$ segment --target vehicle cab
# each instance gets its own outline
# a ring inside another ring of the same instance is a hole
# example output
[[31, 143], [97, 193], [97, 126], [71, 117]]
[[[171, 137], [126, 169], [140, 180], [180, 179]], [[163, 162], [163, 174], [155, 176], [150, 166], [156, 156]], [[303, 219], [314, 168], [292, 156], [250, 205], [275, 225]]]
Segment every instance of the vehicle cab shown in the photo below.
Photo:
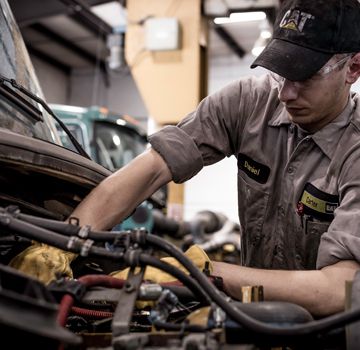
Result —
[[[145, 150], [148, 144], [146, 132], [141, 127], [137, 120], [127, 115], [118, 114], [111, 112], [106, 107], [92, 106], [87, 108], [74, 106], [52, 104], [51, 107], [55, 113], [66, 125], [83, 147], [91, 156], [95, 161], [112, 171], [121, 168]], [[62, 141], [65, 147], [72, 149], [75, 148], [63, 130], [59, 130]]]

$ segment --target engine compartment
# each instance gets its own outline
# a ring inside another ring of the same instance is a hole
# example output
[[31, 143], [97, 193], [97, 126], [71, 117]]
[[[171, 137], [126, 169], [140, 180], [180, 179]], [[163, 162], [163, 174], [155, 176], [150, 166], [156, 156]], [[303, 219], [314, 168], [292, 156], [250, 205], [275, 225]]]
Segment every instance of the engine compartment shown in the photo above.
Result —
[[[1, 327], [11, 339], [30, 339], [38, 344], [40, 350], [45, 343], [47, 349], [262, 349], [276, 348], [289, 349], [352, 349], [351, 344], [357, 336], [357, 324], [352, 322], [359, 319], [360, 312], [357, 306], [359, 280], [355, 280], [352, 295], [353, 304], [352, 309], [323, 319], [314, 319], [308, 311], [293, 303], [263, 301], [261, 288], [252, 288], [252, 303], [232, 299], [223, 292], [221, 281], [204, 270], [200, 271], [181, 250], [164, 239], [142, 229], [96, 232], [88, 228], [23, 213], [15, 205], [0, 209], [0, 232], [43, 242], [77, 254], [85, 258], [96, 257], [118, 261], [121, 267], [129, 267], [129, 272], [125, 280], [100, 272], [69, 279], [61, 276], [46, 285], [7, 266], [0, 264], [0, 309], [5, 316], [0, 321]], [[151, 266], [174, 276], [174, 281], [165, 283], [155, 283], [144, 279], [145, 268]], [[187, 269], [188, 273], [161, 260], [159, 252], [173, 257]], [[111, 244], [112, 249], [108, 250], [105, 243]]]

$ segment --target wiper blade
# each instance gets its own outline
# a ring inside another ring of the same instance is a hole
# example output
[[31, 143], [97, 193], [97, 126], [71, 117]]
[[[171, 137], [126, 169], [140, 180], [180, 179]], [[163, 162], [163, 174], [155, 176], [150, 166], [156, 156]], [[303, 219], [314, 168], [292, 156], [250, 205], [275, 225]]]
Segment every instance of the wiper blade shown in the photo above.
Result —
[[4, 96], [7, 100], [16, 105], [20, 107], [26, 113], [32, 118], [36, 121], [43, 121], [43, 119], [42, 112], [33, 105], [30, 103], [19, 94], [4, 84], [4, 80], [0, 77], [0, 94]]
[[5, 84], [7, 83], [27, 96], [31, 99], [38, 103], [54, 118], [63, 129], [79, 153], [86, 158], [91, 159], [90, 157], [77, 140], [72, 134], [66, 126], [56, 115], [47, 104], [44, 100], [37, 96], [21, 85], [17, 83], [14, 79], [10, 79], [5, 77], [0, 74], [0, 93], [4, 95], [7, 99], [17, 104], [22, 108], [32, 117], [37, 121], [44, 121], [41, 111], [34, 106], [25, 99], [20, 95], [6, 85]]

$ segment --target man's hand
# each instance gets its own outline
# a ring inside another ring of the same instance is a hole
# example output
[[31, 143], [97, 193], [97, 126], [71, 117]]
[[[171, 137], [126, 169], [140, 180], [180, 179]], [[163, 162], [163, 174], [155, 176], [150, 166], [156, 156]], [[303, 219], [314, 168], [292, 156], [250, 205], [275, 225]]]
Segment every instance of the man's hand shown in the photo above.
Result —
[[265, 300], [284, 301], [295, 303], [304, 307], [310, 311], [313, 315], [322, 317], [344, 310], [345, 300], [345, 281], [349, 280], [353, 280], [355, 273], [360, 267], [360, 265], [354, 261], [341, 261], [333, 265], [328, 266], [320, 270], [298, 271], [270, 270], [251, 268], [218, 262], [213, 262], [214, 271], [213, 275], [222, 277], [225, 289], [230, 296], [241, 300], [241, 286], [263, 286]]
[[28, 275], [37, 279], [45, 284], [47, 284], [59, 277], [63, 276], [71, 278], [73, 277], [72, 271], [70, 267], [70, 263], [76, 256], [75, 254], [61, 250], [57, 248], [43, 244], [35, 243], [16, 256], [10, 261], [9, 265], [14, 268]]

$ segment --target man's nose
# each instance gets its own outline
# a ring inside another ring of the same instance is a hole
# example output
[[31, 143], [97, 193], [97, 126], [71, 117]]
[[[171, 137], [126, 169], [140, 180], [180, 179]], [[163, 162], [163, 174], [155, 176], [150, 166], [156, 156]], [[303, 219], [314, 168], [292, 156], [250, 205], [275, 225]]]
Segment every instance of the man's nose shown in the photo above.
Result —
[[279, 86], [279, 92], [278, 96], [280, 100], [281, 101], [285, 103], [291, 100], [296, 100], [298, 96], [298, 87], [297, 87], [295, 82], [290, 81], [286, 79], [285, 79], [282, 85], [283, 86]]

